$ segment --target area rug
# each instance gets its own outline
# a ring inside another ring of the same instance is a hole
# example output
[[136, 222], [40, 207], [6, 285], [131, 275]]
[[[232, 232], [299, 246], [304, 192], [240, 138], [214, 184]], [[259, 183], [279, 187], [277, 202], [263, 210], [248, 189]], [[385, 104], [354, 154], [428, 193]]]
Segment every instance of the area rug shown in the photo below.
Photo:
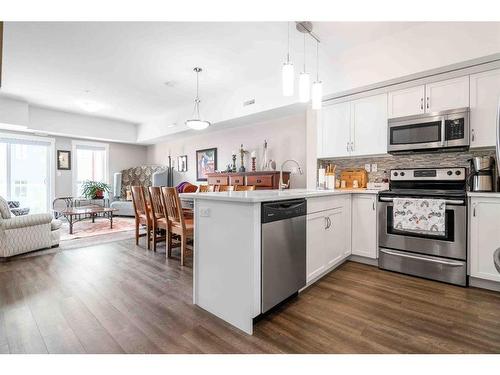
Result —
[[101, 218], [97, 218], [93, 224], [90, 219], [78, 222], [73, 225], [73, 234], [69, 234], [69, 225], [67, 222], [63, 222], [61, 237], [61, 241], [67, 241], [84, 238], [113, 234], [122, 232], [133, 231], [135, 228], [135, 222], [134, 218], [124, 217], [113, 217], [113, 227], [111, 230], [109, 220]]

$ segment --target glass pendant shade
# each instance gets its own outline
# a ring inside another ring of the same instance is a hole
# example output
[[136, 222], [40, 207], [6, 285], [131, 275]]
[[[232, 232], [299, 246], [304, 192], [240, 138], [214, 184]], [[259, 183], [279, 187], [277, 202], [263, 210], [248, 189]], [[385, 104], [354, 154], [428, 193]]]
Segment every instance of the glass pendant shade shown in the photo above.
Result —
[[185, 125], [192, 129], [197, 130], [202, 130], [207, 128], [210, 126], [210, 122], [197, 119], [193, 119], [191, 120], [187, 120]]
[[315, 81], [312, 86], [312, 109], [316, 110], [321, 109], [322, 105], [322, 82], [320, 81]]
[[211, 124], [209, 121], [201, 120], [199, 107], [201, 101], [199, 98], [199, 74], [202, 70], [201, 68], [197, 67], [193, 69], [197, 76], [196, 97], [194, 101], [194, 109], [193, 114], [194, 114], [193, 118], [185, 121], [185, 125], [190, 128], [196, 130], [202, 130], [208, 128]]
[[309, 73], [303, 72], [299, 74], [299, 101], [304, 103], [309, 101], [310, 99], [310, 77]]
[[294, 92], [294, 67], [292, 63], [288, 62], [287, 62], [283, 64], [282, 69], [282, 85], [283, 95], [286, 96], [293, 96]]

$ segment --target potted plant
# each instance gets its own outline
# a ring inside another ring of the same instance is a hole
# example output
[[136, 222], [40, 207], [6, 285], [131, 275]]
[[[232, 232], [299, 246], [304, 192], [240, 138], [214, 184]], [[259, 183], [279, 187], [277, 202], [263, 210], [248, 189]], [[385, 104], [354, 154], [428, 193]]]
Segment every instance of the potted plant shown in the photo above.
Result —
[[90, 199], [100, 199], [104, 198], [104, 192], [110, 192], [110, 185], [102, 182], [87, 180], [82, 183], [82, 194], [85, 198]]

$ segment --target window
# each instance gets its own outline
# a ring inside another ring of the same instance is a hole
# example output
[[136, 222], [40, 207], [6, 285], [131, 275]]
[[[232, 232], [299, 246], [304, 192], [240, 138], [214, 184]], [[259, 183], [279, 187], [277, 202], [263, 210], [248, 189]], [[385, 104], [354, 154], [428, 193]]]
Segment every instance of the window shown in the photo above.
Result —
[[73, 194], [76, 196], [82, 196], [81, 187], [83, 182], [89, 180], [103, 182], [108, 182], [108, 145], [99, 143], [74, 141], [73, 144], [73, 157], [75, 161], [73, 176]]
[[53, 196], [53, 183], [54, 171], [53, 166], [54, 144], [54, 140], [50, 138], [21, 135], [4, 134], [0, 134], [0, 195], [8, 200], [19, 201], [21, 206], [30, 208], [30, 213], [37, 213], [48, 212]]

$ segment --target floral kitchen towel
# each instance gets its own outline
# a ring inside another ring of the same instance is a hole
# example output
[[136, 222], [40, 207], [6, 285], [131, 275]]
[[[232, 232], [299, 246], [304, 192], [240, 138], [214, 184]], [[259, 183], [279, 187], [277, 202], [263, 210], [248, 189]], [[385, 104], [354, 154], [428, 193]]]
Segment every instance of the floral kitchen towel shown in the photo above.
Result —
[[445, 230], [445, 201], [440, 199], [424, 199], [402, 198], [393, 198], [393, 225], [394, 229], [415, 231], [424, 232], [432, 232], [436, 234], [444, 234]]

